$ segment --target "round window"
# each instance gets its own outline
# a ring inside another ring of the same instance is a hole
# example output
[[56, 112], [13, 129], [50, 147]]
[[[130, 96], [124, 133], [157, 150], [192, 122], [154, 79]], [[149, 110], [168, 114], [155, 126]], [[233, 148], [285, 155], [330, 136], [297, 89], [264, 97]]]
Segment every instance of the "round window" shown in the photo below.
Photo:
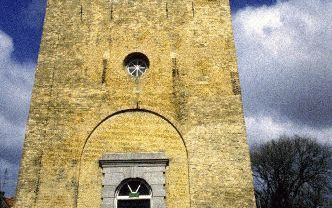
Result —
[[149, 61], [147, 57], [144, 54], [140, 53], [132, 53], [127, 56], [124, 61], [125, 68], [126, 68], [128, 73], [132, 76], [137, 78], [141, 76], [145, 73], [149, 66]]
[[133, 59], [135, 60], [131, 60], [126, 66], [128, 73], [133, 76], [138, 77], [142, 75], [143, 75], [143, 74], [146, 70], [147, 69], [147, 65], [145, 61], [141, 59]]

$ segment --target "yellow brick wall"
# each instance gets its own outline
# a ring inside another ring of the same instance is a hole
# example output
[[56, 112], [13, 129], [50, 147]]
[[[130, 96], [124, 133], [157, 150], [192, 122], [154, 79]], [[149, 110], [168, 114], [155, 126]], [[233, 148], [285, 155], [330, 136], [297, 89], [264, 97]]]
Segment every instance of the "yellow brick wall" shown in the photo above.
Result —
[[[167, 174], [167, 204], [169, 208], [188, 207], [189, 200], [192, 208], [242, 207], [254, 207], [253, 190], [248, 148], [246, 141], [241, 98], [239, 86], [229, 6], [229, 2], [225, 0], [93, 0], [75, 0], [69, 1], [49, 0], [47, 10], [32, 99], [28, 126], [25, 141], [17, 191], [17, 207], [100, 207], [101, 171], [98, 165], [98, 161], [103, 153], [114, 152], [141, 152], [160, 151], [165, 152], [175, 162], [170, 164]], [[150, 66], [147, 72], [137, 81], [128, 75], [123, 65], [124, 58], [131, 52], [142, 52], [149, 58]], [[93, 131], [103, 120], [109, 116], [132, 108], [132, 113], [119, 114], [108, 119]], [[81, 155], [86, 139], [92, 134], [86, 146], [88, 153]], [[135, 129], [135, 121], [148, 124]], [[87, 172], [79, 171], [82, 165], [88, 167], [83, 169]], [[185, 148], [179, 135], [184, 139]], [[95, 205], [86, 205], [93, 201]], [[103, 72], [106, 78], [103, 83]]]
[[78, 207], [100, 207], [101, 199], [101, 189], [102, 179], [101, 168], [99, 168], [98, 160], [106, 153], [127, 153], [158, 152], [164, 152], [170, 161], [166, 173], [166, 184], [167, 196], [166, 201], [167, 207], [178, 207], [189, 208], [189, 194], [188, 171], [188, 163], [186, 149], [182, 139], [174, 127], [170, 125], [167, 121], [150, 113], [137, 111], [120, 114], [110, 118], [99, 126], [89, 138], [83, 152], [81, 163], [81, 167], [79, 183]]

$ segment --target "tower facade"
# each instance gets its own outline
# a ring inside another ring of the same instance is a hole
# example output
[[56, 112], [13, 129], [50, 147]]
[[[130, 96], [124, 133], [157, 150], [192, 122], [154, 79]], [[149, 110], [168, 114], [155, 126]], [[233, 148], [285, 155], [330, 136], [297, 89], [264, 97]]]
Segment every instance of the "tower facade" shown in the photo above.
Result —
[[16, 207], [67, 207], [84, 208], [89, 207], [129, 208], [138, 206], [142, 208], [187, 208], [254, 207], [254, 199], [248, 147], [246, 141], [239, 82], [232, 31], [229, 0], [78, 0], [66, 1], [48, 0], [43, 34], [35, 80], [19, 178]]

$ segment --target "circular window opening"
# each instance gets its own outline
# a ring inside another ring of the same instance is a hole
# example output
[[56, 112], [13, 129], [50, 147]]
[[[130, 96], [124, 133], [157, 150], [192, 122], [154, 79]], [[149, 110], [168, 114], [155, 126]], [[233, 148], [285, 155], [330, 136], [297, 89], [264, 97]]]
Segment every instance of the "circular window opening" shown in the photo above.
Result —
[[139, 77], [143, 75], [149, 67], [149, 61], [146, 55], [136, 52], [137, 53], [132, 53], [127, 56], [124, 61], [124, 65], [130, 75], [134, 77]]

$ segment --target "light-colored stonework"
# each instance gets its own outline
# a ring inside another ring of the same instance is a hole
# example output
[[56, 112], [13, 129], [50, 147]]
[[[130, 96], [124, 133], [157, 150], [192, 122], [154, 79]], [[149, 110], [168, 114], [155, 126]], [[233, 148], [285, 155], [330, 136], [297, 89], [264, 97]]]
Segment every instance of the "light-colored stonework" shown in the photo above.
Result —
[[[166, 166], [168, 165], [169, 161], [166, 156], [162, 153], [118, 153], [112, 154], [105, 154], [100, 161], [100, 165], [103, 170], [103, 179], [102, 186], [103, 184], [102, 201], [102, 208], [112, 208], [116, 207], [117, 188], [121, 183], [127, 179], [139, 178], [147, 182], [153, 191], [151, 200], [154, 207], [161, 208], [166, 208], [165, 200], [166, 194], [165, 187], [166, 179], [165, 181]], [[173, 190], [176, 192], [177, 189]], [[180, 189], [182, 187], [177, 187]]]
[[[144, 153], [163, 152], [169, 160], [165, 178], [166, 208], [201, 208], [254, 207], [253, 189], [248, 147], [246, 141], [241, 99], [228, 0], [78, 0], [65, 1], [48, 0], [46, 17], [30, 111], [29, 121], [25, 141], [18, 185], [16, 207], [101, 208], [103, 189], [103, 172], [99, 162], [103, 155], [110, 153]], [[146, 73], [138, 81], [128, 75], [123, 64], [125, 57], [132, 52], [140, 52], [146, 55], [151, 63]]]

